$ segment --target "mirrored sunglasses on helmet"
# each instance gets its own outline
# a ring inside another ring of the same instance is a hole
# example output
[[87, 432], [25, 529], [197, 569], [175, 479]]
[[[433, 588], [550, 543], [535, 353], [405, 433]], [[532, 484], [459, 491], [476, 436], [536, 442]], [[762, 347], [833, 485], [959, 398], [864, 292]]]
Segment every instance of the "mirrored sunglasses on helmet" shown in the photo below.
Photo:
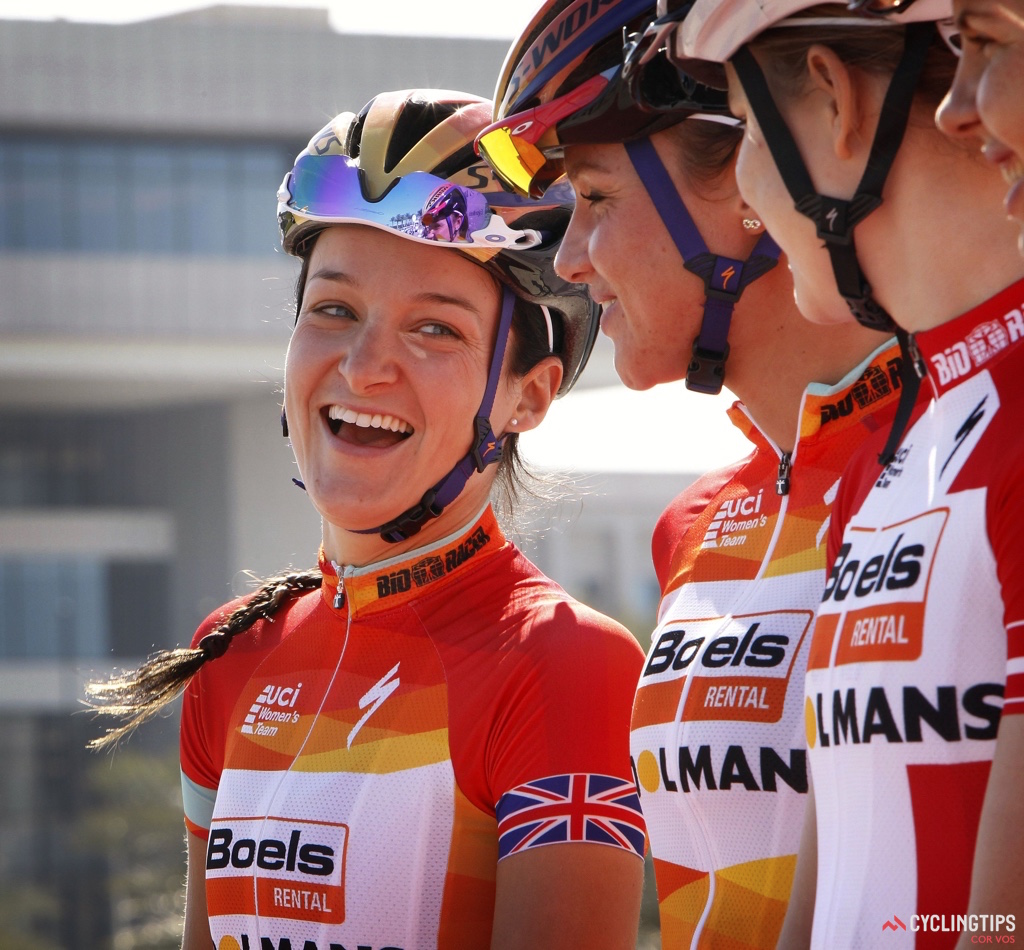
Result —
[[282, 231], [286, 233], [294, 222], [294, 216], [320, 222], [365, 224], [395, 232], [407, 238], [431, 244], [526, 249], [540, 244], [543, 239], [539, 231], [513, 229], [491, 208], [483, 195], [471, 188], [455, 184], [424, 172], [413, 172], [398, 179], [380, 198], [372, 200], [366, 196], [359, 167], [346, 156], [303, 154], [285, 177], [278, 191], [278, 213]]
[[591, 77], [569, 93], [537, 107], [507, 117], [491, 124], [478, 135], [475, 145], [477, 153], [487, 161], [502, 184], [520, 194], [537, 198], [543, 195], [548, 186], [564, 174], [556, 126], [559, 122], [595, 101], [608, 86], [615, 69]]

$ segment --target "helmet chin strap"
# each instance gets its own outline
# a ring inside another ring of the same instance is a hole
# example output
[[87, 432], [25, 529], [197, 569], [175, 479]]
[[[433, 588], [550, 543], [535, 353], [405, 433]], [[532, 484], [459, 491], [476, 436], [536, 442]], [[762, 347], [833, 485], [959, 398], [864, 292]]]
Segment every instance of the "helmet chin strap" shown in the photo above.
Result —
[[727, 340], [734, 306], [747, 285], [777, 265], [780, 249], [767, 232], [761, 236], [747, 260], [742, 261], [711, 254], [649, 137], [625, 143], [627, 154], [683, 259], [684, 267], [701, 278], [704, 284], [705, 302], [700, 330], [694, 344], [685, 382], [688, 389], [711, 395], [720, 393], [725, 377], [725, 364], [729, 351]]
[[904, 136], [913, 99], [934, 34], [934, 22], [917, 22], [906, 26], [904, 51], [887, 89], [865, 170], [852, 200], [844, 200], [817, 193], [796, 143], [770, 93], [764, 74], [748, 46], [740, 47], [731, 60], [776, 165], [797, 210], [812, 221], [829, 254], [838, 289], [858, 322], [867, 328], [895, 334], [901, 349], [900, 379], [902, 390], [893, 425], [878, 461], [885, 465], [892, 459], [908, 424], [924, 370], [908, 334], [894, 322], [889, 313], [877, 302], [858, 262], [853, 232], [854, 227], [881, 204], [885, 182]]
[[934, 32], [934, 24], [925, 22], [907, 25], [904, 52], [887, 89], [866, 166], [853, 199], [846, 200], [823, 195], [816, 191], [796, 143], [772, 97], [762, 70], [747, 46], [741, 47], [733, 56], [732, 63], [784, 182], [799, 212], [812, 220], [829, 253], [838, 289], [858, 321], [866, 327], [887, 332], [895, 331], [895, 323], [887, 312], [874, 298], [857, 259], [853, 228], [881, 204], [884, 184], [903, 139], [913, 98]]
[[512, 320], [513, 309], [516, 298], [510, 289], [502, 285], [502, 304], [496, 340], [484, 395], [474, 420], [473, 442], [468, 452], [444, 478], [424, 493], [419, 503], [409, 508], [385, 524], [375, 528], [356, 530], [361, 534], [379, 533], [383, 540], [392, 543], [403, 541], [419, 532], [425, 523], [441, 514], [445, 507], [459, 495], [474, 472], [483, 472], [489, 464], [496, 463], [501, 459], [506, 437], [495, 437], [489, 418], [500, 377]]

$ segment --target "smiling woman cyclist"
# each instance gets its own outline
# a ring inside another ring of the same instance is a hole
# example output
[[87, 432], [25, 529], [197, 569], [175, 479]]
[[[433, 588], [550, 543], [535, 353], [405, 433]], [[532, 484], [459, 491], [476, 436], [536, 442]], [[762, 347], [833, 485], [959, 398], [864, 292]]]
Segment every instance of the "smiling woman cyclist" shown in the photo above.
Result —
[[[1024, 920], [1024, 801], [1019, 784], [1024, 761], [1024, 564], [1019, 543], [1024, 522], [1024, 446], [1019, 433], [1024, 400], [1024, 268], [998, 200], [1004, 185], [971, 141], [948, 141], [935, 126], [935, 109], [949, 88], [956, 61], [946, 26], [950, 2], [920, 0], [888, 18], [850, 17], [845, 3], [812, 4], [809, 0], [736, 0], [725, 10], [716, 0], [697, 0], [673, 47], [683, 56], [728, 63], [729, 104], [748, 123], [736, 169], [740, 188], [788, 252], [795, 284], [809, 302], [858, 285], [906, 332], [922, 378], [920, 398], [892, 455], [880, 466], [877, 442], [868, 441], [842, 478], [829, 546], [832, 567], [817, 618], [805, 686], [806, 726], [816, 815], [801, 844], [796, 883], [780, 947], [884, 947], [893, 915], [919, 933], [894, 935], [920, 947], [969, 947], [992, 935], [996, 918]], [[832, 312], [808, 306], [809, 319], [830, 319]], [[920, 926], [942, 918], [944, 930]]]
[[[555, 263], [567, 280], [586, 282], [603, 308], [601, 328], [614, 341], [616, 370], [629, 387], [640, 389], [683, 378], [695, 392], [717, 392], [723, 381], [740, 398], [729, 415], [752, 444], [749, 456], [692, 484], [666, 509], [655, 530], [652, 551], [663, 594], [647, 662], [639, 680], [632, 722], [631, 749], [653, 853], [664, 947], [774, 948], [790, 891], [807, 789], [803, 688], [813, 617], [824, 585], [827, 526], [839, 476], [856, 447], [873, 432], [887, 427], [900, 389], [899, 354], [890, 334], [852, 324], [812, 326], [796, 308], [788, 266], [771, 267], [778, 249], [736, 188], [735, 153], [743, 132], [726, 110], [725, 95], [678, 73], [661, 51], [663, 33], [679, 22], [689, 4], [661, 8], [657, 23], [653, 4], [626, 0], [601, 5], [553, 0], [543, 5], [510, 52], [497, 88], [495, 121], [478, 142], [508, 183], [539, 193], [565, 171], [578, 199]], [[685, 398], [662, 425], [684, 459], [689, 448]], [[623, 29], [635, 35], [624, 56]]]
[[196, 634], [193, 648], [158, 657], [142, 673], [93, 689], [97, 702], [144, 715], [186, 680], [181, 735], [183, 789], [189, 845], [185, 948], [228, 947], [523, 948], [589, 947], [632, 950], [639, 916], [644, 832], [628, 758], [628, 714], [643, 655], [628, 631], [571, 599], [504, 538], [487, 499], [515, 462], [518, 435], [540, 424], [553, 398], [571, 388], [592, 346], [596, 313], [583, 288], [559, 280], [550, 265], [569, 214], [563, 193], [538, 202], [506, 194], [473, 151], [474, 137], [490, 119], [490, 103], [459, 93], [427, 90], [381, 94], [358, 113], [338, 115], [300, 154], [278, 193], [283, 247], [301, 259], [298, 312], [285, 366], [286, 423], [303, 483], [324, 524], [319, 570], [274, 580], [252, 597], [214, 613]]
[[938, 113], [940, 128], [953, 138], [981, 139], [985, 158], [1000, 170], [1008, 187], [1003, 203], [1004, 210], [1019, 225], [1018, 248], [1024, 256], [1024, 96], [1020, 95], [1024, 87], [1024, 0], [953, 0], [955, 22], [960, 32], [962, 53], [952, 88]]

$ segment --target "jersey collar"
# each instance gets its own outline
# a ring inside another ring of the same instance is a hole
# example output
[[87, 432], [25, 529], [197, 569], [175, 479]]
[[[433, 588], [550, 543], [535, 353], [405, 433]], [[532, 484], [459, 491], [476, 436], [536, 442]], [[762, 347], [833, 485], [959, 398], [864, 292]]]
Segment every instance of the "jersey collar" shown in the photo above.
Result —
[[[814, 441], [819, 438], [831, 438], [862, 422], [863, 418], [898, 398], [900, 383], [899, 373], [900, 357], [898, 345], [890, 338], [834, 385], [811, 383], [806, 389], [801, 403], [798, 442]], [[742, 403], [736, 402], [729, 411], [730, 418], [751, 442], [757, 444], [766, 440], [754, 421], [747, 413]]]
[[359, 567], [337, 565], [326, 558], [321, 547], [318, 561], [323, 575], [322, 596], [327, 605], [337, 611], [348, 611], [353, 615], [361, 611], [398, 607], [439, 587], [503, 547], [506, 540], [489, 505], [473, 522], [441, 540], [390, 559]]
[[1024, 279], [1011, 285], [975, 308], [948, 322], [913, 336], [928, 368], [928, 375], [937, 396], [976, 374], [989, 368], [1018, 347], [1024, 338]]

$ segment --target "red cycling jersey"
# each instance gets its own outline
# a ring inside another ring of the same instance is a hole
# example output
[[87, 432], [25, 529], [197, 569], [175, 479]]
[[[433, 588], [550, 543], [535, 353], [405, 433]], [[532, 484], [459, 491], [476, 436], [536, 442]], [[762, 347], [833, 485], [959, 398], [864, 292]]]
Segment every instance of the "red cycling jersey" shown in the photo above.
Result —
[[[585, 841], [643, 852], [644, 831], [628, 759], [628, 716], [643, 653], [627, 630], [571, 599], [505, 540], [489, 509], [474, 525], [440, 543], [379, 564], [338, 573], [323, 561], [324, 589], [297, 598], [275, 616], [237, 637], [225, 655], [204, 667], [185, 691], [181, 736], [184, 800], [189, 829], [207, 838], [207, 896], [212, 935], [219, 948], [297, 947], [481, 948], [490, 946], [496, 866], [500, 859], [531, 847]], [[201, 638], [219, 619], [214, 616], [196, 635]]]
[[636, 696], [631, 729], [631, 748], [654, 858], [664, 947], [770, 948], [776, 944], [789, 896], [807, 790], [803, 718], [803, 679], [814, 615], [824, 584], [829, 514], [839, 478], [856, 446], [891, 420], [899, 384], [897, 347], [888, 344], [836, 386], [810, 385], [799, 410], [797, 443], [790, 456], [783, 456], [736, 404], [730, 414], [754, 444], [753, 454], [730, 468], [705, 476], [681, 494], [662, 516], [654, 538], [654, 558], [663, 592], [658, 624]]
[[[835, 509], [829, 578], [815, 627], [806, 680], [806, 722], [818, 820], [818, 879], [813, 941], [815, 947], [882, 945], [882, 928], [896, 916], [907, 926], [915, 915], [947, 919], [966, 913], [977, 832], [1001, 715], [1024, 713], [1024, 561], [1019, 544], [1024, 522], [1024, 447], [1018, 431], [1024, 402], [1024, 280], [957, 319], [915, 336], [929, 371], [911, 423], [893, 460], [882, 470], [877, 461], [879, 444], [867, 445], [846, 474]], [[899, 932], [903, 946], [952, 947], [959, 935], [956, 929]]]

